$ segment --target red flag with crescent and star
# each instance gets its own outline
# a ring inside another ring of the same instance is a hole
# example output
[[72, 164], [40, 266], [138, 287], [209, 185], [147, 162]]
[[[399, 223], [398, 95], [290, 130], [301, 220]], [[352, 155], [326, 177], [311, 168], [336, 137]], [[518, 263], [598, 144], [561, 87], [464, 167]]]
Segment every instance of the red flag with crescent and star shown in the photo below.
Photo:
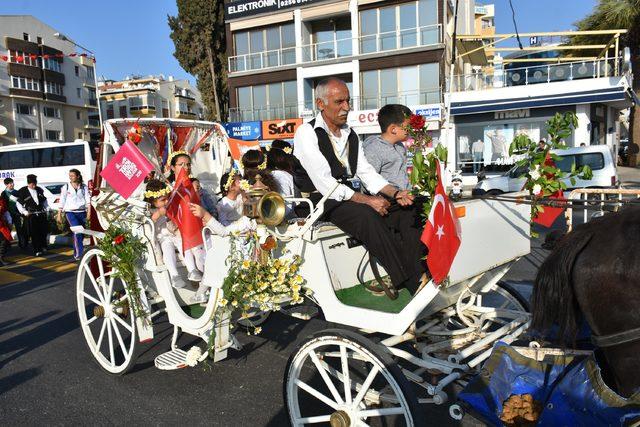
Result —
[[421, 237], [421, 241], [427, 246], [429, 250], [427, 258], [427, 264], [432, 277], [436, 284], [440, 284], [447, 277], [458, 250], [461, 243], [461, 235], [459, 222], [454, 209], [453, 205], [448, 198], [442, 184], [440, 169], [440, 164], [436, 159], [437, 183], [435, 192], [433, 195], [433, 202], [430, 213]]
[[179, 229], [181, 236], [183, 253], [192, 248], [203, 244], [202, 233], [202, 220], [194, 216], [190, 209], [190, 203], [200, 204], [200, 199], [197, 192], [194, 188], [185, 168], [181, 168], [177, 176], [174, 189], [167, 207], [167, 216]]

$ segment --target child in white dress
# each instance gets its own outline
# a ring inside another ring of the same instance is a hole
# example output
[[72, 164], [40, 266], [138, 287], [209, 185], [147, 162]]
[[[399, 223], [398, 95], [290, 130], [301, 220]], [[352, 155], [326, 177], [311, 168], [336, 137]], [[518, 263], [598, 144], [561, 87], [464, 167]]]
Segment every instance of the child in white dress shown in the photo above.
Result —
[[230, 172], [223, 175], [221, 181], [221, 192], [224, 197], [221, 200], [217, 205], [218, 217], [219, 222], [224, 226], [227, 226], [243, 217], [243, 209], [244, 201], [240, 184], [241, 176], [232, 169]]
[[[171, 190], [168, 185], [156, 179], [152, 179], [146, 184], [145, 200], [152, 205], [152, 214], [151, 218], [155, 224], [155, 237], [161, 249], [164, 263], [171, 276], [172, 285], [177, 288], [185, 287], [185, 283], [180, 276], [177, 269], [177, 263], [176, 250], [182, 253], [182, 240], [178, 228], [166, 215]], [[202, 273], [204, 266], [204, 249], [201, 245], [187, 250], [183, 254], [184, 262], [188, 272], [188, 280], [194, 282], [200, 282], [202, 278]]]

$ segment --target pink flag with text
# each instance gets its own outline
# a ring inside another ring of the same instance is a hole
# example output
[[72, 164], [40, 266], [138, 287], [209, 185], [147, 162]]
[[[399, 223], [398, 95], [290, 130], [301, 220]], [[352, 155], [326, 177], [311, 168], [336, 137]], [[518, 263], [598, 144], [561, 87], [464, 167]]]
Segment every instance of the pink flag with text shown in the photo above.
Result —
[[109, 162], [100, 174], [114, 190], [124, 198], [128, 198], [143, 181], [153, 168], [152, 164], [133, 143], [127, 140]]

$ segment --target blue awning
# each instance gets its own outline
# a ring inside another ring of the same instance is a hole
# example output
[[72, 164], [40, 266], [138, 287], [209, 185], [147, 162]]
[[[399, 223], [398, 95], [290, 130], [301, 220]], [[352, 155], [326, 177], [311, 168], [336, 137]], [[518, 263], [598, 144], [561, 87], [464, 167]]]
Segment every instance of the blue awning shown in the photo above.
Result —
[[[569, 93], [561, 93], [519, 98], [513, 98], [489, 100], [461, 102], [453, 102], [451, 105], [451, 115], [457, 115], [501, 111], [528, 108], [538, 108], [565, 105], [571, 105], [588, 103], [621, 101], [628, 100], [634, 96], [627, 94], [626, 88], [622, 86], [616, 86], [609, 88]], [[638, 99], [636, 95], [634, 101]]]

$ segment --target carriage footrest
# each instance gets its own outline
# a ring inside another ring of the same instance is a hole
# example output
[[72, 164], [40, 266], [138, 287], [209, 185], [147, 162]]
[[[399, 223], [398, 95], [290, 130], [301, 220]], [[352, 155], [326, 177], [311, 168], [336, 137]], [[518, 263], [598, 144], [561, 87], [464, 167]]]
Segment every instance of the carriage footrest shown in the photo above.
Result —
[[187, 356], [187, 352], [181, 349], [177, 348], [177, 349], [166, 352], [160, 355], [155, 358], [155, 365], [158, 369], [165, 370], [172, 370], [184, 368], [188, 367], [186, 360]]

